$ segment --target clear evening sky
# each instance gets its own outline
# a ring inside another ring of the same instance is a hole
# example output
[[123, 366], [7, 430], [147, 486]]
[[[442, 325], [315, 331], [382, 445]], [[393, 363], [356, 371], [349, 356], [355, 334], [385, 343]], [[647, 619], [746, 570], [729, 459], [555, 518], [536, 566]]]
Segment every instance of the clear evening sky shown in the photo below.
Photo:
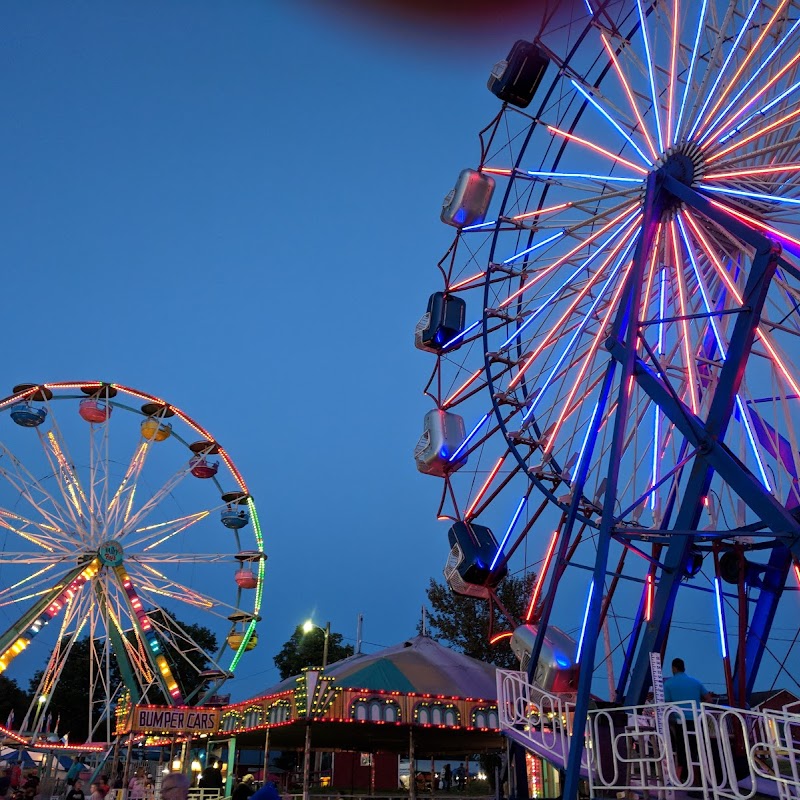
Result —
[[[0, 99], [3, 108], [0, 240], [4, 271], [2, 396], [17, 382], [96, 379], [122, 383], [164, 397], [205, 425], [230, 452], [258, 502], [269, 558], [259, 648], [244, 659], [231, 689], [236, 697], [250, 696], [278, 679], [271, 659], [299, 622], [310, 616], [355, 640], [357, 614], [363, 613], [367, 651], [414, 634], [429, 577], [440, 577], [447, 552], [445, 528], [434, 520], [441, 483], [415, 471], [412, 453], [429, 403], [421, 395], [432, 357], [413, 349], [413, 328], [439, 281], [434, 267], [453, 235], [438, 219], [440, 203], [461, 169], [478, 161], [477, 133], [500, 107], [484, 86], [489, 70], [516, 38], [531, 34], [513, 13], [489, 30], [481, 20], [397, 16], [390, 4], [366, 21], [357, 3], [336, 14], [328, 3], [183, 0], [80, 2], [9, 0], [0, 8]], [[232, 582], [233, 566], [219, 569], [219, 580]]]

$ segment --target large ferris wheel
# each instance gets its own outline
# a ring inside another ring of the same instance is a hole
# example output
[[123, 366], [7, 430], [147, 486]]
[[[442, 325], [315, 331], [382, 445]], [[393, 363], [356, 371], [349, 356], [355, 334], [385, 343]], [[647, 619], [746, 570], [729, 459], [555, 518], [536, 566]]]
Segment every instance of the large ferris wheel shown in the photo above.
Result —
[[415, 455], [419, 470], [444, 479], [439, 518], [448, 523], [450, 551], [445, 572], [453, 591], [493, 600], [505, 574], [537, 573], [523, 618], [501, 620], [536, 669], [544, 648], [565, 650], [569, 688], [578, 690], [578, 730], [590, 694], [609, 681], [610, 700], [640, 703], [650, 684], [649, 654], [673, 646], [715, 657], [720, 680], [732, 701], [744, 705], [759, 676], [796, 686], [796, 589], [800, 576], [800, 441], [800, 3], [788, 0], [585, 0], [568, 24], [545, 26], [531, 42], [519, 41], [491, 75], [490, 87], [505, 103], [481, 134], [478, 164], [462, 172], [441, 213], [458, 232], [438, 267], [442, 280], [416, 330], [416, 345], [432, 354], [433, 370], [425, 391], [432, 402]]
[[[256, 646], [266, 556], [256, 508], [245, 482], [228, 453], [209, 432], [178, 408], [154, 396], [120, 385], [97, 382], [20, 384], [0, 404], [0, 673], [34, 653], [40, 676], [33, 701], [20, 729], [34, 736], [43, 730], [53, 695], [65, 667], [89, 641], [86, 693], [90, 722], [89, 738], [111, 737], [113, 709], [125, 690], [131, 702], [174, 705], [204, 703], [232, 675], [242, 655]], [[212, 653], [207, 638], [198, 643], [198, 625], [211, 629], [220, 646]]]

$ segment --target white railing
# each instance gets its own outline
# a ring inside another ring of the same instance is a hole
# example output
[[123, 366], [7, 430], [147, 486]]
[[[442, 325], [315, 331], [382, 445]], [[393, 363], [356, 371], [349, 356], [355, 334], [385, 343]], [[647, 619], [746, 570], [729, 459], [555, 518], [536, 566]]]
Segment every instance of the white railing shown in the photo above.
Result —
[[[497, 670], [498, 710], [501, 730], [513, 731], [515, 738], [520, 740], [540, 756], [560, 765], [566, 764], [570, 743], [574, 713], [574, 704], [557, 695], [547, 693], [530, 683], [525, 672]], [[592, 749], [586, 746], [581, 764], [586, 767]]]
[[[673, 798], [675, 790], [699, 792], [707, 800], [751, 800], [758, 794], [770, 794], [784, 800], [800, 800], [800, 708], [787, 707], [780, 711], [748, 711], [710, 704], [680, 706], [668, 703], [656, 705], [590, 709], [581, 768], [588, 774], [592, 797], [610, 790]], [[499, 727], [538, 755], [561, 767], [566, 764], [572, 735], [574, 704], [531, 685], [525, 672], [497, 670]]]

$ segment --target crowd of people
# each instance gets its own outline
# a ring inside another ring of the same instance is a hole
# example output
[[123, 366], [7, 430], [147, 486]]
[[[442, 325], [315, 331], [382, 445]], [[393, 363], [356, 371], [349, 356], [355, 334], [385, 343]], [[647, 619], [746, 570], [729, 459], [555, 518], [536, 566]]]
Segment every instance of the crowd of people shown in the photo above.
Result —
[[5, 797], [11, 800], [33, 800], [38, 793], [39, 781], [38, 776], [34, 773], [24, 776], [20, 764], [14, 764], [4, 770], [4, 774], [0, 776], [0, 797]]
[[[162, 779], [158, 796], [154, 780], [144, 767], [138, 767], [127, 782], [127, 800], [163, 800], [187, 800], [191, 783], [185, 774], [174, 772], [167, 773]], [[107, 775], [99, 775], [87, 785], [81, 776], [90, 769], [77, 758], [66, 775], [63, 800], [105, 800], [112, 788]], [[0, 771], [0, 797], [4, 800], [36, 800], [39, 796], [39, 778], [35, 771], [23, 776], [20, 764], [14, 764]], [[235, 800], [282, 800], [275, 784], [268, 781], [257, 790], [253, 774], [246, 774], [236, 781], [232, 795]], [[213, 761], [202, 773], [198, 782], [199, 788], [217, 790], [220, 795], [224, 795], [224, 782], [218, 761]], [[123, 789], [123, 782], [121, 778], [114, 782], [114, 788]]]

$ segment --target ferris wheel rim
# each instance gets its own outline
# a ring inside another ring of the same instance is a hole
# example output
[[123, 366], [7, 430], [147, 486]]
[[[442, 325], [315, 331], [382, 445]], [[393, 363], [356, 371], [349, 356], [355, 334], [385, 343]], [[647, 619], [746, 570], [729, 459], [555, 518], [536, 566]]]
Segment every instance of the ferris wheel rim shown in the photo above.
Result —
[[[545, 121], [551, 123], [551, 128], [559, 128], [552, 135], [562, 137], [560, 154], [554, 160], [546, 160], [548, 156], [542, 156], [542, 161], [529, 165], [525, 164], [524, 155], [533, 134], [533, 129], [544, 116], [543, 112], [547, 102], [543, 99], [538, 112], [527, 115], [531, 125], [524, 134], [519, 134], [517, 129], [512, 130], [519, 140], [526, 136], [525, 143], [515, 150], [510, 143], [508, 149], [512, 155], [516, 152], [516, 158], [509, 158], [506, 164], [501, 164], [494, 170], [495, 164], [486, 158], [487, 148], [483, 148], [478, 171], [501, 177], [508, 180], [496, 219], [489, 223], [476, 224], [473, 230], [465, 229], [459, 231], [455, 241], [439, 265], [445, 276], [445, 292], [473, 291], [476, 286], [482, 287], [483, 299], [480, 322], [482, 327], [476, 337], [474, 333], [458, 341], [454, 340], [455, 345], [450, 352], [447, 348], [449, 341], [437, 355], [437, 360], [431, 380], [426, 388], [426, 392], [433, 385], [433, 381], [437, 380], [436, 391], [430, 393], [436, 403], [438, 408], [445, 412], [460, 412], [462, 401], [472, 401], [472, 397], [482, 397], [487, 390], [490, 396], [482, 407], [472, 407], [472, 420], [468, 419], [465, 430], [470, 432], [466, 435], [467, 446], [458, 450], [450, 460], [451, 465], [455, 456], [461, 455], [476, 459], [476, 465], [465, 468], [460, 474], [456, 474], [460, 466], [456, 462], [456, 467], [449, 470], [445, 469], [445, 488], [443, 494], [443, 500], [440, 506], [440, 519], [469, 522], [483, 522], [481, 515], [492, 504], [492, 494], [496, 487], [490, 483], [497, 476], [494, 484], [499, 484], [513, 472], [528, 484], [529, 489], [520, 488], [516, 494], [502, 497], [507, 517], [511, 517], [520, 494], [522, 495], [521, 503], [530, 497], [530, 486], [551, 502], [553, 506], [564, 512], [572, 507], [572, 498], [565, 499], [560, 496], [570, 488], [569, 478], [557, 477], [565, 469], [569, 469], [569, 452], [564, 453], [564, 459], [559, 458], [561, 454], [554, 449], [555, 466], [553, 472], [556, 476], [551, 484], [541, 478], [536, 473], [531, 471], [531, 457], [526, 454], [527, 443], [519, 446], [512, 435], [517, 432], [513, 430], [513, 423], [506, 424], [506, 420], [512, 418], [511, 403], [506, 406], [501, 405], [508, 399], [504, 395], [507, 384], [510, 379], [508, 373], [503, 377], [504, 362], [498, 358], [494, 363], [491, 357], [500, 353], [508, 356], [508, 362], [513, 362], [514, 358], [502, 352], [502, 348], [498, 346], [498, 342], [503, 342], [498, 337], [497, 331], [503, 331], [503, 323], [497, 321], [502, 315], [495, 313], [503, 307], [498, 305], [498, 283], [504, 280], [511, 282], [511, 270], [498, 278], [497, 273], [491, 274], [493, 265], [502, 266], [508, 264], [511, 259], [506, 260], [506, 256], [533, 251], [533, 225], [528, 234], [528, 240], [524, 241], [525, 231], [518, 225], [519, 237], [516, 249], [511, 249], [507, 252], [500, 252], [498, 244], [502, 236], [509, 236], [515, 233], [513, 226], [515, 215], [529, 209], [535, 209], [529, 216], [534, 219], [546, 205], [545, 200], [551, 186], [555, 186], [557, 173], [564, 173], [558, 177], [574, 179], [574, 175], [565, 173], [568, 167], [559, 169], [562, 163], [561, 159], [567, 145], [567, 136], [581, 132], [576, 126], [581, 114], [588, 111], [590, 99], [575, 86], [575, 95], [582, 97], [577, 102], [581, 109], [569, 117], [565, 125], [550, 119]], [[710, 202], [730, 214], [732, 218], [738, 215], [738, 219], [752, 229], [766, 231], [768, 235], [773, 235], [768, 224], [772, 219], [774, 228], [785, 232], [787, 236], [780, 240], [794, 248], [793, 257], [800, 251], [800, 242], [788, 234], [795, 232], [784, 224], [788, 212], [780, 212], [766, 206], [770, 198], [764, 198], [768, 190], [755, 188], [747, 196], [756, 206], [758, 210], [754, 211], [737, 199], [736, 186], [726, 182], [732, 180], [728, 173], [738, 171], [742, 165], [737, 163], [735, 169], [728, 167], [723, 168], [723, 159], [715, 156], [730, 146], [729, 140], [721, 141], [709, 150], [708, 160], [701, 162], [693, 161], [695, 153], [689, 148], [673, 140], [673, 135], [679, 130], [682, 120], [686, 125], [686, 130], [700, 129], [698, 136], [708, 140], [709, 132], [719, 131], [719, 137], [729, 135], [719, 121], [724, 112], [727, 101], [736, 94], [737, 87], [717, 104], [717, 96], [713, 93], [717, 85], [715, 75], [708, 79], [698, 71], [697, 75], [693, 72], [695, 61], [690, 62], [687, 55], [686, 64], [681, 68], [687, 70], [686, 93], [698, 87], [705, 87], [709, 91], [697, 100], [692, 96], [686, 107], [686, 113], [684, 117], [684, 105], [680, 105], [680, 117], [677, 112], [681, 101], [680, 92], [675, 92], [674, 116], [671, 120], [676, 123], [674, 129], [665, 123], [664, 128], [656, 137], [656, 130], [651, 131], [654, 141], [663, 139], [664, 145], [652, 153], [653, 170], [668, 166], [670, 172], [685, 167], [698, 175], [699, 189]], [[684, 213], [684, 207], [676, 210], [675, 234], [681, 250], [681, 267], [697, 277], [693, 278], [696, 291], [695, 305], [683, 312], [684, 317], [693, 314], [697, 316], [705, 315], [706, 320], [714, 320], [715, 313], [707, 307], [704, 312], [701, 306], [703, 300], [701, 296], [704, 282], [714, 266], [711, 258], [706, 258], [705, 264], [700, 264], [699, 269], [694, 262], [697, 257], [692, 247], [706, 238], [713, 244], [707, 248], [712, 254], [740, 250], [743, 258], [750, 252], [728, 231], [715, 230], [712, 225], [707, 229], [698, 224], [692, 213]], [[761, 387], [754, 385], [742, 390], [742, 398], [735, 412], [738, 416], [737, 423], [744, 430], [749, 425], [751, 429], [745, 434], [750, 437], [749, 447], [753, 451], [751, 469], [755, 473], [758, 468], [755, 465], [761, 451], [767, 447], [762, 442], [769, 437], [769, 431], [765, 433], [752, 430], [755, 425], [751, 419], [754, 405], [761, 402]], [[754, 552], [774, 547], [779, 540], [768, 531], [764, 533], [749, 526], [743, 526], [734, 515], [726, 525], [730, 529], [727, 542], [735, 544], [741, 539], [763, 536], [763, 541], [750, 542], [746, 545]], [[653, 25], [664, 26], [669, 13], [663, 11], [664, 4], [637, 2], [638, 12], [640, 19], [650, 19], [652, 14]], [[460, 271], [455, 269], [456, 252], [467, 237], [473, 235], [478, 242], [482, 241], [479, 237], [486, 235], [488, 230], [489, 255], [478, 255], [481, 244], [465, 244], [467, 267], [459, 264]], [[740, 32], [747, 30], [746, 25], [741, 25], [747, 14], [742, 13], [739, 19], [732, 17], [736, 26], [731, 35], [726, 39], [727, 31], [721, 31], [711, 43], [706, 43], [704, 52], [710, 53], [716, 42], [726, 41], [729, 43], [741, 40]], [[525, 197], [525, 189], [520, 187], [526, 181], [532, 180], [535, 174], [535, 179], [551, 181], [541, 193], [531, 201], [527, 196], [525, 202], [520, 201], [518, 208], [509, 203], [509, 197], [516, 203], [519, 197]], [[629, 501], [623, 502], [618, 510], [619, 520], [623, 521], [627, 518], [629, 528], [635, 528], [638, 523], [632, 516], [632, 510], [635, 506], [635, 501], [643, 496], [631, 490]], [[786, 22], [783, 31], [789, 30], [789, 26], [793, 24], [790, 33], [797, 30], [800, 20], [798, 16], [798, 3], [792, 2], [786, 8]], [[794, 390], [787, 383], [771, 397], [764, 398], [763, 402], [783, 403], [785, 407], [791, 400], [791, 395]], [[792, 491], [797, 491], [791, 487], [791, 469], [785, 466], [780, 480], [774, 479], [780, 486], [779, 494], [781, 503], [787, 495], [787, 487]], [[797, 179], [793, 177], [788, 183], [789, 188], [780, 192], [786, 203], [791, 204], [799, 203]], [[586, 524], [596, 532], [600, 527], [600, 519], [596, 514], [599, 509], [594, 509], [585, 515], [577, 514], [577, 522]], [[776, 339], [780, 332], [780, 326], [785, 320], [771, 308], [765, 315], [764, 319], [768, 321], [772, 331], [777, 330]], [[758, 355], [775, 361], [774, 353], [778, 352], [765, 337], [763, 346], [760, 341], [754, 349], [761, 350]], [[736, 129], [743, 131], [738, 135], [741, 140], [746, 136], [753, 135], [753, 128], [756, 123], [751, 120], [743, 122], [744, 117], [735, 123]], [[714, 547], [712, 533], [704, 536], [703, 531], [695, 531], [698, 546], [706, 549], [710, 553]], [[632, 163], [636, 163], [636, 155], [627, 144], [619, 144], [619, 150], [611, 153], [628, 157]], [[793, 303], [797, 304], [797, 293], [796, 272], [783, 281], [794, 284], [794, 301], [791, 296], [784, 300], [785, 305], [791, 308]], [[444, 390], [442, 386], [445, 379], [442, 375], [444, 363], [452, 361], [453, 368], [448, 389]], [[467, 475], [472, 482], [466, 481], [467, 491], [464, 495], [465, 503], [461, 504], [462, 497], [453, 488], [453, 483], [464, 480]], [[717, 505], [717, 509], [714, 513], [718, 515], [720, 509], [726, 503], [730, 504], [731, 500], [727, 497], [714, 496], [713, 489], [708, 499]], [[768, 117], [765, 124], [774, 125], [784, 112], [784, 106], [776, 105], [772, 117]], [[730, 69], [731, 73], [752, 63], [752, 57], [748, 56], [735, 63]], [[518, 405], [525, 405], [527, 388], [522, 382], [522, 388], [514, 398]], [[691, 452], [671, 456], [677, 470], [682, 458], [693, 458], [697, 453]], [[545, 226], [541, 227], [540, 238], [553, 234], [558, 224], [554, 222], [549, 229]], [[610, 51], [605, 63], [605, 74], [613, 77], [612, 66], [612, 58]], [[700, 589], [706, 592], [713, 591], [709, 588], [687, 584], [681, 588], [682, 593], [685, 589]], [[603, 223], [590, 220], [585, 226], [586, 230], [595, 230]], [[502, 540], [504, 544], [508, 536], [508, 531], [512, 530], [519, 511], [519, 506], [505, 535]], [[501, 112], [500, 117], [507, 112], [509, 116], [516, 115], [521, 117], [526, 115], [509, 108]], [[762, 482], [768, 481], [769, 465], [761, 469]], [[559, 74], [551, 84], [551, 93], [558, 82], [564, 83], [563, 75]], [[588, 87], [601, 85], [601, 80], [585, 80], [584, 84]], [[777, 71], [777, 67], [769, 67], [775, 72], [763, 72], [765, 83]], [[453, 505], [453, 513], [441, 513], [446, 502]], [[704, 15], [699, 23], [697, 33], [698, 39], [706, 22]], [[710, 118], [705, 127], [701, 118], [706, 110], [710, 111]], [[722, 65], [727, 53], [723, 47], [717, 67]], [[736, 284], [732, 282], [724, 289], [734, 295]], [[490, 452], [489, 446], [493, 437], [501, 439]], [[465, 355], [467, 344], [476, 348], [472, 355]], [[475, 497], [483, 498], [487, 484], [491, 489], [476, 506]], [[480, 415], [488, 409], [492, 418], [488, 420]], [[699, 12], [699, 8], [693, 8], [691, 15], [693, 21]], [[681, 33], [685, 39], [688, 35], [688, 28], [682, 26]], [[718, 340], [725, 346], [729, 343], [723, 334]], [[640, 406], [636, 412], [643, 414], [648, 410], [646, 406]], [[783, 127], [778, 129], [781, 131], [789, 130], [789, 122], [783, 122]], [[645, 103], [645, 118], [650, 114], [650, 106]], [[768, 154], [762, 150], [756, 153], [762, 158], [766, 158]], [[648, 148], [643, 140], [639, 142], [644, 153]], [[783, 434], [784, 428], [778, 428], [778, 433], [773, 434], [773, 438]], [[615, 181], [615, 189], [625, 185], [624, 182]], [[609, 577], [615, 574], [612, 567], [605, 573]], [[473, 275], [474, 269], [482, 269], [482, 275]], [[759, 177], [763, 178], [766, 171], [759, 167]], [[584, 24], [584, 30], [588, 30], [594, 20]], [[623, 174], [616, 169], [619, 162], [615, 160], [613, 170], [617, 170], [616, 174]], [[797, 336], [796, 325], [791, 330], [791, 336]], [[762, 22], [773, 12], [775, 7], [771, 7]], [[752, 35], [753, 41], [759, 35], [761, 28]], [[634, 22], [634, 30], [645, 22]], [[513, 196], [515, 186], [519, 188], [518, 196]], [[735, 313], [726, 306], [723, 313]], [[527, 174], [523, 168], [530, 165], [531, 171]], [[461, 354], [454, 351], [463, 346], [465, 347]], [[724, 278], [717, 278], [718, 284], [724, 284]], [[479, 491], [478, 488], [486, 475], [488, 476]], [[764, 101], [765, 105], [773, 99], [768, 96]], [[591, 3], [589, 7], [598, 8], [598, 3]], [[628, 208], [635, 211], [637, 204], [633, 204]], [[536, 389], [535, 377], [530, 388]], [[480, 368], [473, 373], [473, 368], [480, 363]], [[583, 498], [590, 502], [593, 498], [589, 495]], [[493, 142], [491, 131], [486, 138]], [[718, 181], [713, 191], [709, 187], [714, 185], [713, 181]], [[673, 315], [677, 318], [681, 315], [676, 310]], [[741, 86], [749, 75], [745, 75], [740, 84]], [[529, 305], [526, 313], [530, 313], [533, 306]], [[497, 491], [498, 496], [503, 490], [502, 485]], [[795, 398], [800, 397], [800, 392], [794, 392]], [[512, 322], [507, 321], [507, 324], [512, 331]], [[543, 375], [538, 378], [540, 383], [545, 379]], [[508, 461], [514, 461], [513, 467], [508, 465]], [[657, 124], [659, 117], [657, 113], [654, 118]], [[776, 186], [777, 180], [772, 179], [772, 185]], [[517, 412], [517, 419], [522, 416], [522, 412]], [[602, 7], [607, 8], [610, 4], [605, 2]], [[791, 285], [785, 291], [790, 295]], [[773, 371], [777, 373], [779, 368], [773, 366]], [[496, 539], [501, 541], [500, 530]], [[623, 579], [627, 580], [631, 576], [623, 575]], [[495, 379], [495, 373], [500, 375], [499, 380]], [[753, 172], [747, 177], [753, 177], [757, 174]], [[752, 68], [762, 70], [761, 65]], [[653, 125], [653, 117], [647, 117]], [[511, 207], [511, 211], [507, 211], [507, 203]], [[709, 332], [714, 326], [709, 323]], [[596, 172], [586, 168], [585, 172]], [[513, 318], [514, 314], [508, 314], [508, 318]], [[574, 125], [568, 121], [574, 118]], [[545, 248], [539, 252], [548, 253]], [[728, 7], [733, 7], [735, 3], [730, 3]], [[754, 94], [758, 86], [750, 92]], [[494, 462], [498, 454], [501, 458]], [[724, 596], [724, 592], [719, 591], [720, 596]], [[471, 325], [466, 331], [473, 330]], [[788, 363], [791, 370], [792, 360]], [[779, 92], [776, 88], [773, 96]], [[796, 94], [793, 103], [797, 103]], [[745, 168], [750, 162], [744, 162]], [[463, 407], [470, 407], [465, 402]], [[513, 454], [513, 459], [506, 458]], [[797, 455], [792, 457], [797, 462]], [[733, 494], [729, 487], [728, 494]], [[800, 137], [796, 137], [798, 141], [800, 145]], [[786, 156], [782, 156], [786, 164]], [[658, 485], [654, 478], [654, 486]], [[496, 125], [499, 129], [500, 120]], [[707, 96], [707, 102], [702, 105]], [[774, 213], [774, 218], [768, 215]], [[746, 95], [744, 102], [749, 99]], [[487, 261], [489, 266], [484, 268]], [[770, 145], [774, 149], [777, 145]], [[739, 158], [746, 158], [746, 154]], [[628, 495], [621, 495], [624, 499]], [[686, 52], [692, 49], [687, 47]], [[662, 7], [657, 9], [657, 4]], [[734, 107], [734, 112], [739, 111]], [[595, 173], [594, 178], [599, 178]], [[634, 225], [639, 225], [638, 220]], [[554, 255], [551, 260], [556, 260]], [[781, 4], [782, 8], [787, 4]], [[785, 208], [791, 208], [788, 204]], [[476, 378], [480, 373], [480, 379]], [[705, 60], [711, 61], [710, 57]], [[444, 262], [450, 261], [449, 265]], [[582, 176], [588, 178], [593, 176]], [[535, 423], [537, 418], [533, 417]], [[764, 59], [769, 62], [769, 58]]]
[[[124, 556], [124, 563], [131, 567], [141, 594], [153, 611], [167, 617], [169, 612], [163, 612], [163, 602], [156, 599], [167, 589], [168, 599], [204, 608], [231, 625], [230, 619], [237, 614], [246, 614], [247, 621], [243, 628], [244, 633], [235, 646], [223, 640], [216, 655], [196, 643], [180, 624], [172, 622], [172, 636], [181, 635], [186, 643], [191, 642], [197, 652], [202, 652], [206, 661], [215, 667], [215, 672], [226, 679], [231, 676], [248, 645], [260, 616], [264, 578], [264, 544], [255, 504], [246, 483], [227, 451], [219, 445], [209, 432], [186, 413], [155, 396], [120, 384], [113, 384], [96, 381], [71, 381], [36, 384], [25, 384], [16, 387], [13, 393], [0, 401], [0, 411], [6, 412], [30, 402], [47, 408], [51, 447], [71, 480], [75, 490], [90, 510], [87, 499], [84, 495], [58, 424], [57, 416], [52, 413], [51, 403], [98, 397], [110, 407], [105, 418], [106, 423], [114, 407], [133, 413], [144, 419], [152, 417], [154, 409], [160, 418], [171, 417], [182, 421], [195, 437], [201, 438], [203, 446], [196, 448], [179, 433], [169, 428], [177, 443], [187, 447], [190, 455], [193, 448], [200, 456], [212, 452], [219, 455], [227, 467], [227, 474], [234, 479], [235, 489], [223, 488], [215, 473], [211, 476], [221, 498], [208, 510], [198, 512], [188, 518], [168, 520], [148, 528], [160, 528], [158, 535], [175, 528], [174, 536], [184, 529], [178, 526], [187, 519], [193, 524], [193, 518], [203, 519], [213, 512], [218, 514], [233, 504], [247, 507], [251, 534], [257, 549], [244, 550], [245, 559], [256, 577], [256, 590], [248, 597], [237, 580], [236, 598], [233, 602], [223, 601], [204, 592], [198, 592], [155, 569], [162, 564], [214, 564], [226, 561], [240, 564], [240, 570], [244, 568], [238, 552], [229, 552], [226, 556], [218, 552], [200, 553], [172, 553], [153, 551], [136, 553], [136, 547], [147, 543], [144, 527], [138, 532], [145, 537], [127, 546], [135, 548]], [[122, 568], [124, 548], [114, 536], [110, 539], [98, 528], [89, 540], [62, 538], [59, 547], [45, 549], [45, 537], [32, 534], [22, 536], [33, 549], [16, 553], [6, 550], [0, 556], [0, 564], [29, 564], [35, 567], [33, 574], [11, 587], [5, 587], [0, 596], [0, 606], [18, 602], [13, 593], [21, 584], [27, 584], [26, 589], [15, 592], [18, 596], [30, 589], [34, 594], [27, 594], [34, 604], [31, 608], [36, 608], [49, 597], [56, 597], [75, 577], [79, 577], [95, 563], [103, 567], [106, 574], [106, 587], [103, 591], [109, 597], [110, 574]], [[34, 532], [42, 526], [34, 520], [37, 515], [48, 525], [46, 517], [40, 504], [21, 494], [20, 498], [33, 513], [33, 518], [22, 517], [12, 509], [0, 509], [0, 521], [8, 535], [23, 532], [28, 525]], [[100, 604], [89, 589], [93, 581], [91, 576], [70, 591], [70, 597], [92, 597], [86, 602]], [[21, 611], [22, 615], [12, 622], [4, 637], [15, 636], [14, 630], [22, 629], [30, 611]], [[13, 454], [6, 445], [2, 444], [3, 451], [14, 464], [17, 471], [24, 468], [24, 461]], [[66, 506], [70, 506], [70, 500], [61, 483], [63, 476], [55, 478], [55, 466], [52, 476]], [[122, 395], [147, 403], [141, 410], [125, 403], [119, 396], [114, 400], [109, 398]], [[90, 426], [89, 460], [93, 458], [93, 429], [98, 426], [106, 437], [109, 425]], [[223, 655], [228, 647], [233, 648], [229, 667], [221, 667]], [[119, 553], [111, 553], [105, 562], [103, 548], [108, 544], [118, 548]], [[110, 513], [117, 496], [128, 479], [124, 477], [105, 514]], [[75, 622], [72, 643], [86, 624]], [[115, 602], [118, 615], [124, 602], [119, 594]], [[53, 535], [59, 528], [58, 519], [54, 516], [51, 527]], [[107, 484], [111, 479], [106, 460], [104, 480]], [[176, 475], [188, 475], [189, 467], [181, 467]], [[11, 521], [19, 521], [22, 527], [17, 530], [12, 526]], [[68, 617], [64, 611], [62, 625], [68, 625]], [[112, 630], [106, 627], [106, 643]], [[233, 532], [239, 543], [238, 526]], [[42, 442], [41, 431], [37, 426], [38, 439]], [[131, 533], [136, 534], [136, 526], [131, 524]], [[150, 441], [143, 432], [141, 441]], [[179, 654], [185, 659], [184, 650], [178, 649]], [[43, 695], [49, 705], [49, 693]], [[98, 498], [98, 510], [103, 506]], [[68, 627], [61, 631], [66, 636]], [[36, 581], [34, 585], [29, 584], [30, 579]], [[67, 653], [73, 644], [67, 644]], [[76, 553], [80, 554], [76, 566]], [[46, 680], [47, 667], [42, 680]], [[84, 615], [88, 618], [88, 612], [79, 612]], [[81, 501], [71, 497], [76, 504]], [[122, 579], [122, 573], [117, 578], [117, 582]], [[90, 516], [94, 518], [95, 512], [91, 511]], [[36, 579], [43, 574], [45, 579]], [[82, 591], [88, 582], [87, 591]], [[40, 601], [34, 600], [38, 594]], [[79, 526], [72, 529], [78, 532]], [[4, 660], [0, 667], [5, 668]]]

